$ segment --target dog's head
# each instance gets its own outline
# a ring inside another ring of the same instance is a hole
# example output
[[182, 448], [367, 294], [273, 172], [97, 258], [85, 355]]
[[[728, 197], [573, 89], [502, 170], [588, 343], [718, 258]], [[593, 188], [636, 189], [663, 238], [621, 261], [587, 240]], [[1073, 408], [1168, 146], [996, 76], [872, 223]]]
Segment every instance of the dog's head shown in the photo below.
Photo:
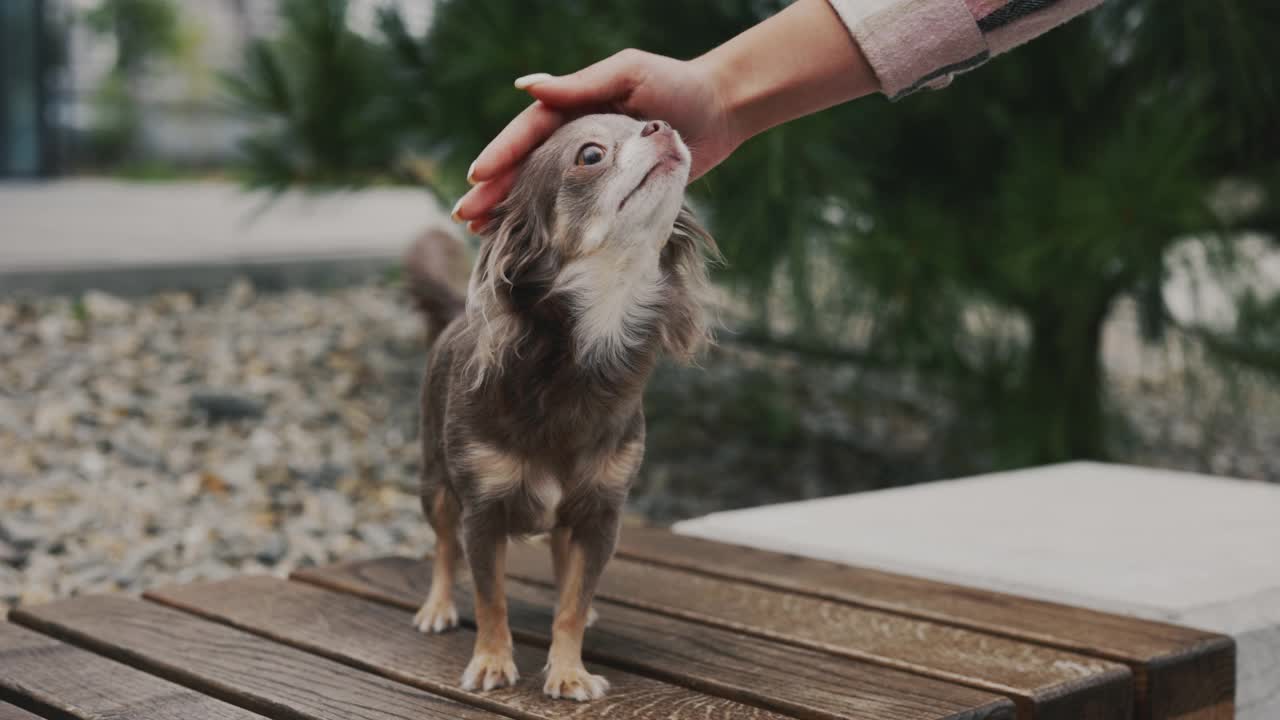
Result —
[[467, 311], [478, 336], [473, 368], [482, 377], [487, 367], [502, 363], [504, 352], [530, 330], [527, 317], [549, 298], [563, 299], [570, 312], [577, 357], [587, 362], [619, 357], [644, 340], [655, 337], [665, 351], [679, 359], [690, 359], [707, 335], [700, 299], [706, 284], [705, 257], [716, 254], [715, 244], [682, 204], [690, 167], [690, 153], [678, 133], [663, 121], [641, 121], [621, 115], [587, 115], [563, 126], [529, 156], [506, 200], [496, 208], [483, 233], [484, 241], [470, 285]]

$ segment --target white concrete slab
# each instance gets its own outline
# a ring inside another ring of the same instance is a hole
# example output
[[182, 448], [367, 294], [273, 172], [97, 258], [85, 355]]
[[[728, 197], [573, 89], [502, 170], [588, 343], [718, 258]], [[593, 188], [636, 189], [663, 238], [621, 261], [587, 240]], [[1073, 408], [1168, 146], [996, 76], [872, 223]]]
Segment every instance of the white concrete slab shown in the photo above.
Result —
[[1232, 635], [1239, 644], [1238, 716], [1245, 720], [1280, 719], [1280, 486], [1159, 470], [1093, 463], [1073, 463], [881, 491], [718, 513], [677, 524], [677, 532], [746, 545], [865, 566], [1176, 623]]

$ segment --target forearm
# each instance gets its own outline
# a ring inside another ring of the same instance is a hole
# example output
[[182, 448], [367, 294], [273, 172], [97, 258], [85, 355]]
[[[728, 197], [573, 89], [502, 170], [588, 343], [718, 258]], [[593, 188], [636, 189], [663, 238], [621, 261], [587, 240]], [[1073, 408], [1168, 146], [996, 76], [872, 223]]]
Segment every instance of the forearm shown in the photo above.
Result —
[[1100, 4], [1101, 0], [800, 0], [694, 61], [712, 77], [738, 142], [779, 124], [876, 91], [896, 98], [922, 88], [945, 86], [955, 74], [966, 71]]
[[783, 10], [695, 60], [713, 79], [734, 134], [741, 141], [780, 124], [880, 90], [875, 73], [827, 0], [799, 0]]

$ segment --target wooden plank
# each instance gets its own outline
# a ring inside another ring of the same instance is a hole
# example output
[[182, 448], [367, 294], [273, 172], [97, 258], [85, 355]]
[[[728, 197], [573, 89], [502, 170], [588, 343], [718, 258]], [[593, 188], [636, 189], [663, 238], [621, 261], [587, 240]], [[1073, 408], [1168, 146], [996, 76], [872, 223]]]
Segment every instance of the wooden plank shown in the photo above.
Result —
[[[1132, 675], [1123, 665], [974, 631], [821, 599], [622, 559], [613, 560], [600, 580], [597, 598], [882, 665], [1008, 695], [1019, 707], [1023, 717], [1050, 720], [1128, 719], [1132, 713]], [[507, 572], [511, 576], [553, 587], [554, 583], [548, 548], [530, 544], [515, 544], [508, 549]]]
[[1229, 720], [1234, 717], [1235, 671], [1235, 643], [1230, 637], [1172, 625], [874, 570], [673, 534], [661, 529], [630, 527], [624, 529], [618, 553], [621, 557], [905, 615], [1018, 639], [1126, 664], [1134, 672], [1136, 681], [1135, 716], [1138, 720]]
[[[267, 716], [316, 720], [399, 720], [407, 717], [446, 720], [492, 720], [496, 715], [367, 673], [356, 671], [337, 662], [163, 606], [117, 596], [79, 598], [17, 610], [12, 616], [15, 622], [119, 660], [130, 665]], [[309, 622], [323, 622], [325, 618], [311, 617]]]
[[[801, 717], [878, 719], [1012, 717], [1012, 703], [995, 695], [863, 663], [622, 606], [610, 606], [605, 620], [587, 632], [584, 651], [589, 658], [713, 693], [779, 709]], [[408, 609], [414, 608], [424, 595], [430, 572], [429, 564], [397, 557], [295, 572], [297, 578]], [[548, 589], [517, 581], [507, 583], [511, 627], [517, 638], [546, 645], [555, 595]], [[459, 593], [459, 610], [471, 617], [470, 597], [464, 591]]]
[[0, 720], [41, 720], [40, 717], [18, 707], [5, 702], [0, 701]]
[[260, 716], [243, 709], [38, 633], [9, 623], [0, 622], [0, 699], [15, 701], [56, 717], [70, 717], [88, 720], [127, 718], [135, 720], [261, 720]]
[[159, 589], [146, 594], [148, 598], [270, 638], [408, 684], [516, 718], [618, 718], [687, 720], [709, 718], [742, 718], [750, 720], [778, 720], [778, 714], [632, 674], [588, 664], [592, 672], [606, 674], [613, 686], [604, 699], [584, 704], [543, 696], [537, 671], [545, 663], [545, 651], [517, 642], [514, 659], [523, 676], [516, 687], [477, 693], [462, 690], [457, 684], [474, 644], [474, 632], [465, 628], [426, 638], [412, 628], [411, 613], [346, 594], [329, 591], [311, 585], [261, 576]]

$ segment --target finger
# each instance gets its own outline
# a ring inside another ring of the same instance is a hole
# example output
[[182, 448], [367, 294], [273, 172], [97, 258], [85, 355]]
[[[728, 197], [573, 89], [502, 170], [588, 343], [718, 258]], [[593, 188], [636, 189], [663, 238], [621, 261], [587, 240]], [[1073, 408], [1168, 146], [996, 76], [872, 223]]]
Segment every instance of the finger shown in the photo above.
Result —
[[452, 212], [452, 217], [455, 221], [476, 220], [486, 215], [499, 203], [504, 199], [514, 184], [517, 173], [513, 170], [495, 179], [480, 183], [470, 189], [455, 205]]
[[511, 121], [486, 147], [477, 157], [469, 171], [468, 180], [474, 184], [492, 180], [517, 166], [527, 155], [566, 121], [566, 116], [540, 102], [534, 102]]
[[645, 53], [633, 50], [624, 50], [570, 75], [556, 77], [541, 73], [525, 76], [516, 81], [516, 87], [525, 90], [549, 106], [567, 109], [605, 104], [624, 98], [639, 84]]
[[556, 77], [542, 72], [524, 76], [515, 81], [516, 87], [527, 91], [539, 101], [521, 113], [483, 150], [469, 170], [468, 180], [473, 183], [488, 180], [515, 166], [531, 151], [571, 117], [582, 114], [581, 109], [605, 105], [626, 97], [640, 81], [645, 53], [634, 50], [624, 50], [568, 76]]

